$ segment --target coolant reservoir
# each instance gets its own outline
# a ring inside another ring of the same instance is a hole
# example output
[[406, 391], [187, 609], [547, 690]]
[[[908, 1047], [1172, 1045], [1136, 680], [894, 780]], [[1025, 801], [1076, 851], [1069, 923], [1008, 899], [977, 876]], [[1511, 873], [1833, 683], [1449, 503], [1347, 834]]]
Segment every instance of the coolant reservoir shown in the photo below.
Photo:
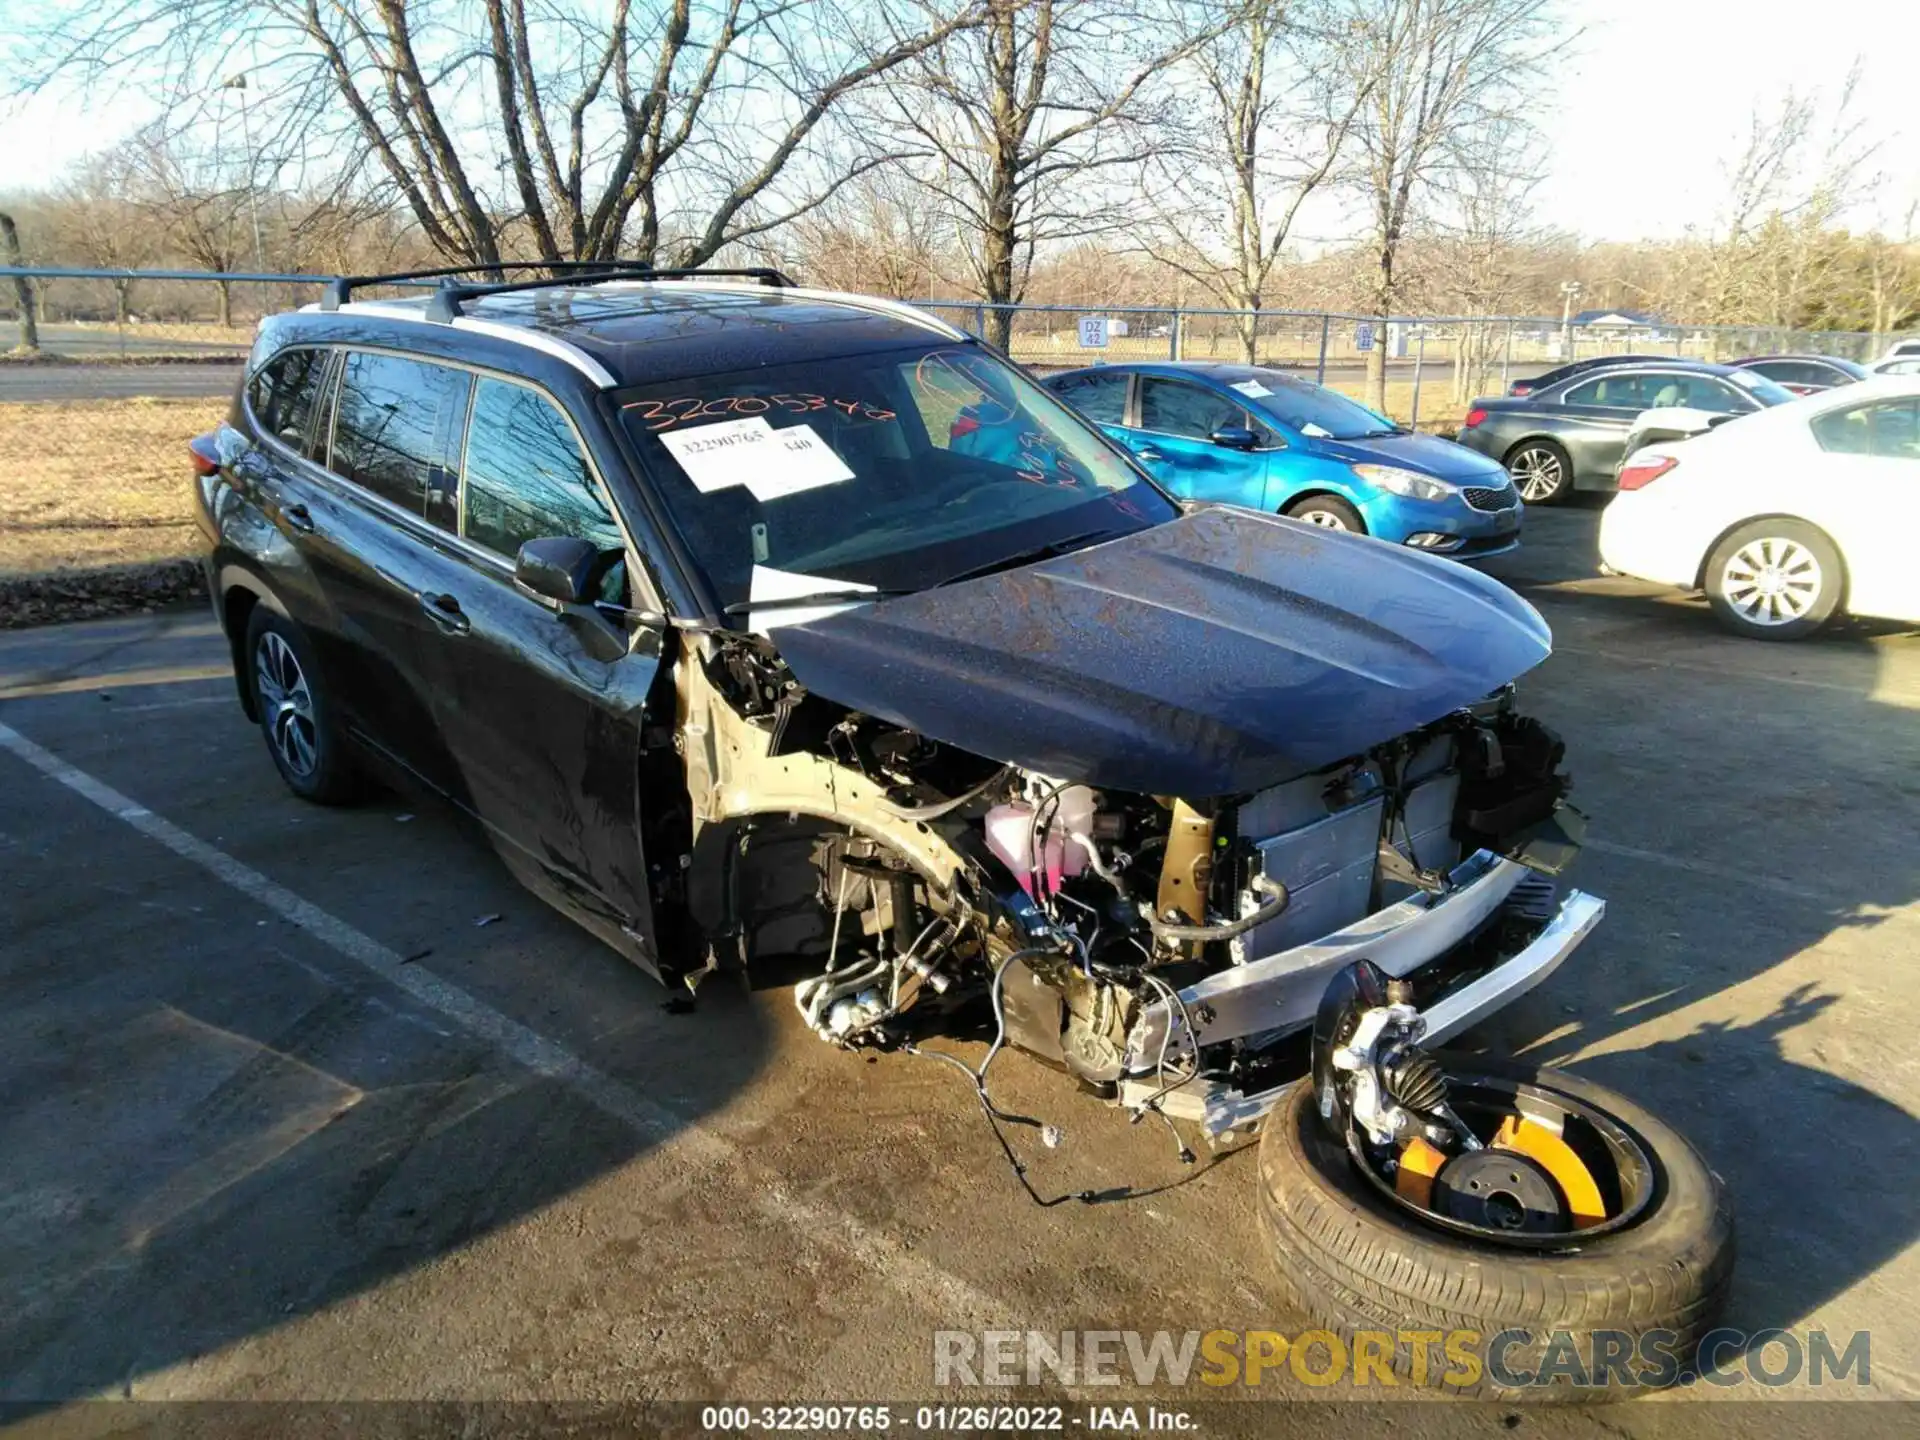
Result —
[[1062, 877], [1078, 875], [1087, 867], [1087, 852], [1071, 835], [1089, 833], [1093, 822], [1095, 797], [1090, 787], [1075, 785], [1060, 790], [1046, 805], [1047, 819], [1044, 835], [1035, 833], [1036, 806], [1024, 801], [1009, 802], [989, 809], [983, 821], [988, 849], [1005, 864], [1026, 891], [1032, 895], [1036, 869], [1044, 873], [1047, 890], [1057, 889]]

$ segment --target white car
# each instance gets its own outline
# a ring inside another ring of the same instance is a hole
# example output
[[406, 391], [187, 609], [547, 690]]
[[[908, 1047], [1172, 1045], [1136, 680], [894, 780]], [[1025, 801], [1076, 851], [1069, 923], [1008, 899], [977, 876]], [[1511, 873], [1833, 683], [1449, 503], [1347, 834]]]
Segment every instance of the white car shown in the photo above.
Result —
[[1733, 632], [1758, 638], [1795, 639], [1812, 633], [1837, 612], [1920, 622], [1920, 568], [1912, 563], [1914, 537], [1920, 534], [1920, 376], [1880, 377], [1751, 414], [1692, 438], [1651, 444], [1627, 460], [1619, 473], [1619, 492], [1602, 513], [1600, 559], [1613, 572], [1707, 593], [1717, 619]]

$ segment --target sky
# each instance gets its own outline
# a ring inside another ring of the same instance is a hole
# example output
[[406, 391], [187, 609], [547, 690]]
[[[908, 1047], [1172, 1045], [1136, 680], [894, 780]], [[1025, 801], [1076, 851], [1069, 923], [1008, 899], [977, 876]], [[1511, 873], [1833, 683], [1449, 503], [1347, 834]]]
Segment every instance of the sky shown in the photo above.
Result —
[[[1835, 98], [1856, 58], [1862, 65], [1855, 112], [1882, 147], [1873, 167], [1885, 175], [1853, 222], [1863, 228], [1902, 229], [1907, 211], [1920, 199], [1920, 94], [1913, 81], [1920, 48], [1920, 0], [1607, 0], [1603, 6], [1564, 0], [1584, 28], [1538, 83], [1542, 91], [1537, 152], [1545, 178], [1533, 196], [1534, 222], [1594, 239], [1671, 238], [1712, 224], [1725, 189], [1725, 172], [1742, 148], [1753, 111], [1772, 112], [1790, 86]], [[90, 151], [108, 148], [152, 114], [142, 101], [124, 94], [97, 98], [43, 97], [0, 112], [0, 192], [37, 188]]]

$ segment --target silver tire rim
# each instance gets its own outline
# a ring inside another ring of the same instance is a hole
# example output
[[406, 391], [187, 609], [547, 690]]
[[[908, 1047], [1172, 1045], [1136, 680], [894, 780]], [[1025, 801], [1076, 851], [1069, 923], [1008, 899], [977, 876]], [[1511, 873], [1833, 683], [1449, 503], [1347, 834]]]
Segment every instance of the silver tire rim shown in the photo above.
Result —
[[1516, 456], [1510, 468], [1510, 473], [1518, 486], [1523, 501], [1537, 503], [1557, 493], [1563, 481], [1563, 470], [1559, 458], [1553, 451], [1537, 448], [1529, 448]]
[[306, 677], [292, 649], [280, 635], [271, 631], [264, 632], [256, 649], [256, 691], [271, 746], [288, 772], [303, 779], [312, 776], [317, 766], [317, 734], [312, 697]]
[[1725, 562], [1720, 577], [1721, 595], [1735, 614], [1748, 623], [1765, 627], [1783, 626], [1806, 618], [1817, 603], [1824, 589], [1823, 569], [1810, 549], [1795, 540], [1777, 536], [1757, 538], [1746, 543]]
[[1350, 529], [1342, 517], [1335, 513], [1324, 509], [1309, 509], [1299, 513], [1297, 517], [1307, 523], [1324, 528], [1346, 532]]

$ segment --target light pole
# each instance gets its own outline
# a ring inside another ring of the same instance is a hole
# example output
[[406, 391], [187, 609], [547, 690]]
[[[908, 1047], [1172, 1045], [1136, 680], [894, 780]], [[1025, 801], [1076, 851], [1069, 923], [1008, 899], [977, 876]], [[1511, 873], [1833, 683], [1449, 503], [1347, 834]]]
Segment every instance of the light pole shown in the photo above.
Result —
[[251, 138], [250, 121], [247, 100], [248, 82], [245, 72], [238, 72], [222, 82], [221, 89], [238, 91], [247, 164], [247, 185], [256, 272], [265, 273], [264, 256], [256, 179], [257, 159]]
[[1575, 358], [1573, 354], [1572, 319], [1574, 302], [1583, 289], [1579, 281], [1564, 281], [1559, 288], [1563, 296], [1563, 320], [1562, 324], [1563, 362], [1570, 362]]

